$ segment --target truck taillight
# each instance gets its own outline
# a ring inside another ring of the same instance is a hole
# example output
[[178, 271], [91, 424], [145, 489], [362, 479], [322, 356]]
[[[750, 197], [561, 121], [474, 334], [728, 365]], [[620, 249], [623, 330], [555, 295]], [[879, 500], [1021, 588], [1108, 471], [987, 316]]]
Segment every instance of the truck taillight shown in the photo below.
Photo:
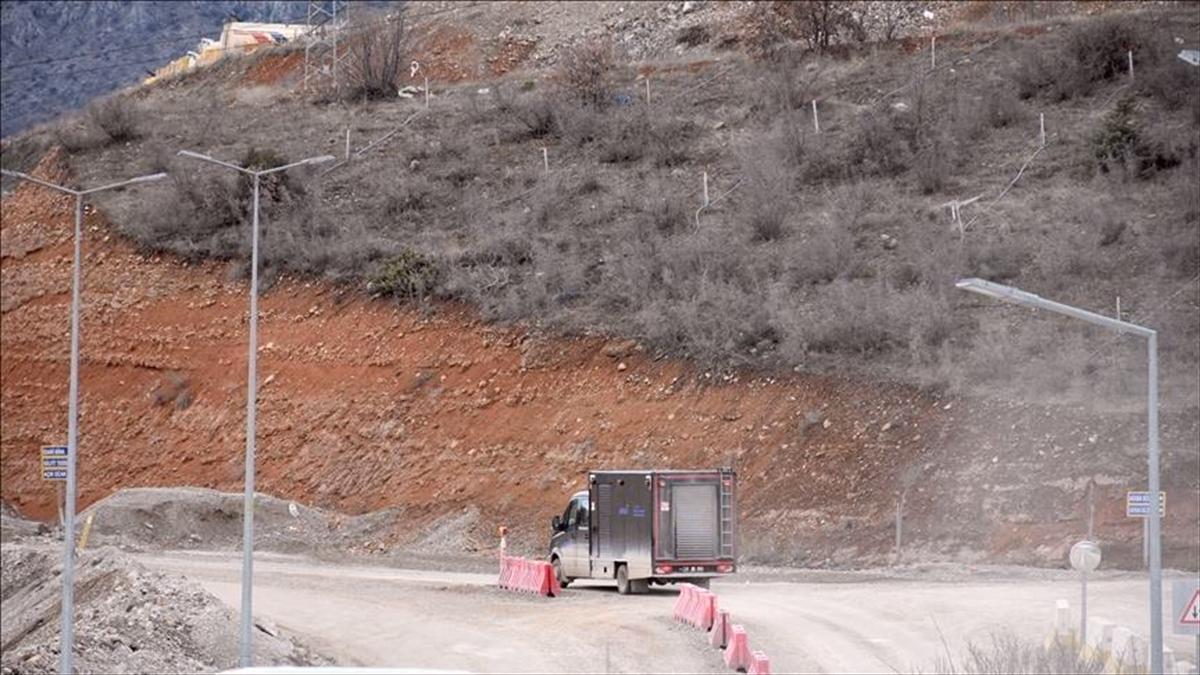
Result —
[[720, 573], [729, 573], [733, 571], [734, 567], [732, 564], [721, 564], [717, 566], [717, 571]]
[[673, 572], [674, 568], [669, 565], [663, 565], [655, 567], [655, 572], [658, 574], [669, 574]]

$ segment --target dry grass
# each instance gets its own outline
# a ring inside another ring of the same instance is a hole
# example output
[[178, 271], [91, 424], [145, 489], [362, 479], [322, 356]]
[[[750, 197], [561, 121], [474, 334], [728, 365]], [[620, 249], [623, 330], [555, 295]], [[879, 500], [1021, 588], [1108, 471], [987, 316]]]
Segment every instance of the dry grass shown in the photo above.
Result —
[[[614, 103], [614, 95], [631, 93], [632, 69], [607, 55], [588, 61], [589, 43], [553, 77], [528, 86], [514, 80], [445, 89], [436, 114], [420, 117], [381, 148], [315, 182], [296, 174], [264, 200], [264, 268], [268, 274], [295, 273], [324, 277], [405, 299], [435, 296], [470, 302], [488, 319], [525, 322], [566, 332], [619, 334], [640, 339], [650, 350], [720, 366], [840, 368], [940, 384], [1023, 377], [1025, 361], [1048, 373], [1061, 349], [1036, 331], [1013, 330], [1012, 352], [993, 353], [989, 307], [970, 304], [952, 291], [955, 276], [981, 275], [1089, 307], [1109, 307], [1114, 296], [1156, 298], [1192, 278], [1200, 264], [1200, 199], [1194, 196], [1196, 127], [1187, 104], [1167, 101], [1165, 81], [1120, 91], [1119, 74], [1061, 102], [1039, 83], [1025, 102], [1009, 68], [1025, 54], [1066, 54], [1064, 30], [983, 51], [968, 62], [928, 77], [925, 59], [891, 52], [881, 61], [827, 63], [777, 49], [771, 63], [738, 62], [705, 72], [657, 77], [654, 104]], [[280, 100], [269, 110], [242, 106], [231, 116], [164, 98], [141, 103], [154, 113], [132, 146], [80, 149], [80, 169], [117, 171], [155, 146], [218, 147], [217, 156], [239, 157], [256, 138], [278, 138], [288, 157], [309, 156], [316, 147], [336, 147], [349, 114], [357, 137], [376, 137], [395, 128], [418, 104], [394, 99], [347, 107]], [[164, 194], [130, 202], [116, 222], [141, 245], [191, 258], [216, 257], [244, 267], [248, 241], [245, 193], [232, 175], [172, 165], [173, 187]], [[1092, 142], [1121, 93], [1135, 93], [1134, 125], [1155, 157], [1163, 147], [1179, 160], [1132, 181], [1098, 170]], [[1003, 199], [992, 204], [1036, 146], [1037, 112], [1045, 112], [1054, 141]], [[973, 225], [961, 235], [940, 203], [982, 194], [986, 197], [963, 212]], [[1171, 304], [1168, 324], [1181, 337], [1200, 337], [1198, 322]], [[702, 172], [709, 172], [713, 198], [738, 186], [696, 219]], [[821, 134], [813, 134], [809, 108], [812, 98], [821, 99]], [[902, 92], [883, 100], [865, 94], [904, 86]], [[542, 147], [549, 151], [551, 171], [542, 170]]]

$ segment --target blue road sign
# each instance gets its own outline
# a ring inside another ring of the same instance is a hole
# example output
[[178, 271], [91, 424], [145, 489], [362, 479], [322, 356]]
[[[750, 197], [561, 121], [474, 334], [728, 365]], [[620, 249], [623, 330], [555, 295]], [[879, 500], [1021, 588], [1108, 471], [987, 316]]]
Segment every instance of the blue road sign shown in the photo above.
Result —
[[42, 468], [65, 468], [67, 465], [67, 458], [63, 457], [42, 457]]
[[[1152, 503], [1149, 491], [1127, 491], [1126, 512], [1127, 517], [1148, 517], [1151, 515]], [[1165, 492], [1159, 491], [1158, 508], [1160, 517], [1165, 516]]]
[[43, 446], [41, 449], [41, 455], [44, 457], [58, 456], [65, 457], [68, 455], [68, 450], [67, 446]]
[[65, 481], [67, 478], [67, 469], [42, 469], [42, 478], [45, 480], [58, 480]]

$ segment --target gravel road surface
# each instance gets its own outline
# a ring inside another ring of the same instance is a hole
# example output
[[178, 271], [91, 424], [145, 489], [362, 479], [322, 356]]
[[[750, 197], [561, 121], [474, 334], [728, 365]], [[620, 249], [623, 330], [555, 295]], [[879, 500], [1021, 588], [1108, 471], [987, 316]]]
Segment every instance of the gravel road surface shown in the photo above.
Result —
[[[609, 586], [597, 584], [572, 585], [561, 598], [543, 599], [495, 590], [494, 575], [324, 563], [290, 555], [260, 554], [256, 558], [255, 613], [302, 637], [310, 644], [347, 665], [442, 668], [486, 672], [728, 672], [699, 632], [673, 623], [669, 617], [676, 592], [668, 587], [644, 596], [619, 596]], [[1010, 579], [992, 569], [975, 582], [955, 573], [952, 581], [874, 578], [862, 581], [763, 581], [763, 572], [713, 584], [721, 603], [749, 632], [752, 648], [766, 651], [776, 672], [929, 672], [948, 647], [957, 656], [969, 641], [983, 641], [1005, 629], [1021, 637], [1041, 641], [1052, 626], [1055, 598], [1066, 598], [1078, 609], [1078, 580], [1067, 572], [1014, 569]], [[146, 566], [188, 576], [236, 609], [239, 598], [240, 560], [236, 553], [188, 552], [138, 555]], [[1120, 572], [1089, 582], [1091, 613], [1148, 633], [1144, 577]], [[1191, 658], [1193, 643], [1190, 638], [1168, 635], [1168, 644], [1183, 658]]]

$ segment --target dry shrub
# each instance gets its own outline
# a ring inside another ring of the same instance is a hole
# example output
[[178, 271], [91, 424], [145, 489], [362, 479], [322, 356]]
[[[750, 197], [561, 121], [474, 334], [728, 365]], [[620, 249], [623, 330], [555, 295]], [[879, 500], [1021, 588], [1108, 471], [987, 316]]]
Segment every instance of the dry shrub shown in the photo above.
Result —
[[1040, 643], [1023, 641], [1009, 632], [991, 634], [989, 643], [969, 643], [964, 654], [955, 659], [951, 656], [939, 657], [935, 665], [935, 673], [958, 673], [976, 675], [995, 673], [1069, 673], [1090, 674], [1106, 672], [1103, 658], [1082, 655], [1078, 648], [1069, 642], [1053, 639], [1044, 646]]
[[103, 134], [109, 143], [121, 143], [136, 139], [139, 135], [138, 115], [133, 102], [125, 96], [112, 96], [98, 101], [88, 106], [87, 111], [87, 116], [92, 125]]
[[351, 39], [351, 46], [346, 63], [349, 85], [344, 92], [349, 99], [373, 100], [395, 98], [397, 94], [397, 86], [402, 69], [407, 66], [407, 32], [403, 15], [396, 15], [389, 18], [381, 24], [371, 26], [355, 34]]
[[847, 155], [848, 162], [859, 174], [883, 176], [897, 176], [907, 170], [910, 160], [910, 152], [904, 136], [898, 123], [902, 114], [882, 105], [863, 112], [858, 121], [858, 128], [848, 144]]
[[579, 104], [595, 108], [602, 108], [607, 106], [611, 100], [616, 59], [611, 43], [602, 39], [596, 38], [581, 42], [566, 49], [561, 53], [557, 76], [559, 84], [570, 99]]
[[712, 37], [707, 26], [703, 24], [695, 24], [683, 28], [679, 30], [676, 36], [676, 43], [690, 47], [695, 47], [706, 43], [710, 41]]

